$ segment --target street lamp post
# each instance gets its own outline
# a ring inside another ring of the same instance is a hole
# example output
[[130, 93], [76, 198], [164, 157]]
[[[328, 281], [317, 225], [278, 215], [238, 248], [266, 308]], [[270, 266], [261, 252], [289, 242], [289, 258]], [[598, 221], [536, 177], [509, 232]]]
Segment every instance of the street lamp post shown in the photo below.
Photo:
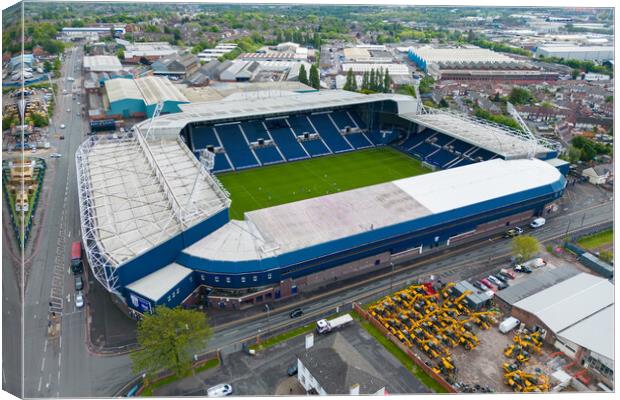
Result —
[[267, 333], [270, 333], [270, 308], [269, 304], [265, 304], [265, 308], [267, 312], [268, 325], [267, 326]]
[[394, 265], [393, 261], [390, 261], [391, 270], [390, 277], [390, 293], [392, 293], [393, 289], [393, 281], [394, 269]]

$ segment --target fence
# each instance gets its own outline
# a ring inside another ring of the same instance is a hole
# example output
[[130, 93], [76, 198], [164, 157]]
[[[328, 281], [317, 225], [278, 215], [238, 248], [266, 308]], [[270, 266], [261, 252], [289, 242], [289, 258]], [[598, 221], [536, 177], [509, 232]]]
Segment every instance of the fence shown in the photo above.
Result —
[[368, 314], [364, 309], [360, 307], [358, 303], [353, 303], [353, 309], [363, 318], [367, 321], [375, 328], [380, 331], [383, 335], [408, 356], [413, 362], [438, 383], [449, 393], [457, 393], [457, 390], [451, 385], [440, 375], [433, 371], [432, 368], [425, 364], [425, 362], [410, 349], [403, 344], [375, 319]]

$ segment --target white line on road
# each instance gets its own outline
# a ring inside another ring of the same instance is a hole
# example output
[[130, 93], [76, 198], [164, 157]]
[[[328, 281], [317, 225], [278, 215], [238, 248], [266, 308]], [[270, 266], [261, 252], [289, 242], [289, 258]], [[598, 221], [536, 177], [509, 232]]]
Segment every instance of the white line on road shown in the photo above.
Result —
[[48, 342], [47, 338], [44, 343], [43, 353], [46, 353], [47, 349]]
[[61, 359], [62, 353], [59, 353], [58, 364], [60, 368], [61, 363]]
[[44, 369], [45, 361], [45, 357], [43, 357], [41, 367], [41, 371], [45, 370]]
[[39, 392], [41, 391], [42, 379], [42, 375], [39, 379], [38, 386], [38, 390]]

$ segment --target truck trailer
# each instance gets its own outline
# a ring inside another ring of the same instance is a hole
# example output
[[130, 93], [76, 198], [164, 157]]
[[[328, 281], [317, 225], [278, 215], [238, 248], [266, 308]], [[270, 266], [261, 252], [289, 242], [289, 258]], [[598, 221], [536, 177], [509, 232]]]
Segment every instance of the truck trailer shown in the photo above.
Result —
[[353, 319], [350, 314], [346, 314], [339, 317], [335, 318], [331, 320], [322, 319], [317, 321], [317, 333], [322, 334], [328, 333], [334, 330], [344, 326], [350, 323]]

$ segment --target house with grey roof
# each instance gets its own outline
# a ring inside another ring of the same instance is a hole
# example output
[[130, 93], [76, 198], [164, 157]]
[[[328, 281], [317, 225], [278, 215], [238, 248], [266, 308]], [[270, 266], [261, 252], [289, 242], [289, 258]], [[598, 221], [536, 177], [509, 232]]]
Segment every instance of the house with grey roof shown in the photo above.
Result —
[[328, 338], [298, 354], [298, 380], [308, 393], [324, 395], [342, 395], [347, 394], [358, 395], [363, 394], [386, 395], [386, 382], [379, 378], [381, 374], [375, 369], [370, 361], [365, 358], [339, 333], [334, 333]]

